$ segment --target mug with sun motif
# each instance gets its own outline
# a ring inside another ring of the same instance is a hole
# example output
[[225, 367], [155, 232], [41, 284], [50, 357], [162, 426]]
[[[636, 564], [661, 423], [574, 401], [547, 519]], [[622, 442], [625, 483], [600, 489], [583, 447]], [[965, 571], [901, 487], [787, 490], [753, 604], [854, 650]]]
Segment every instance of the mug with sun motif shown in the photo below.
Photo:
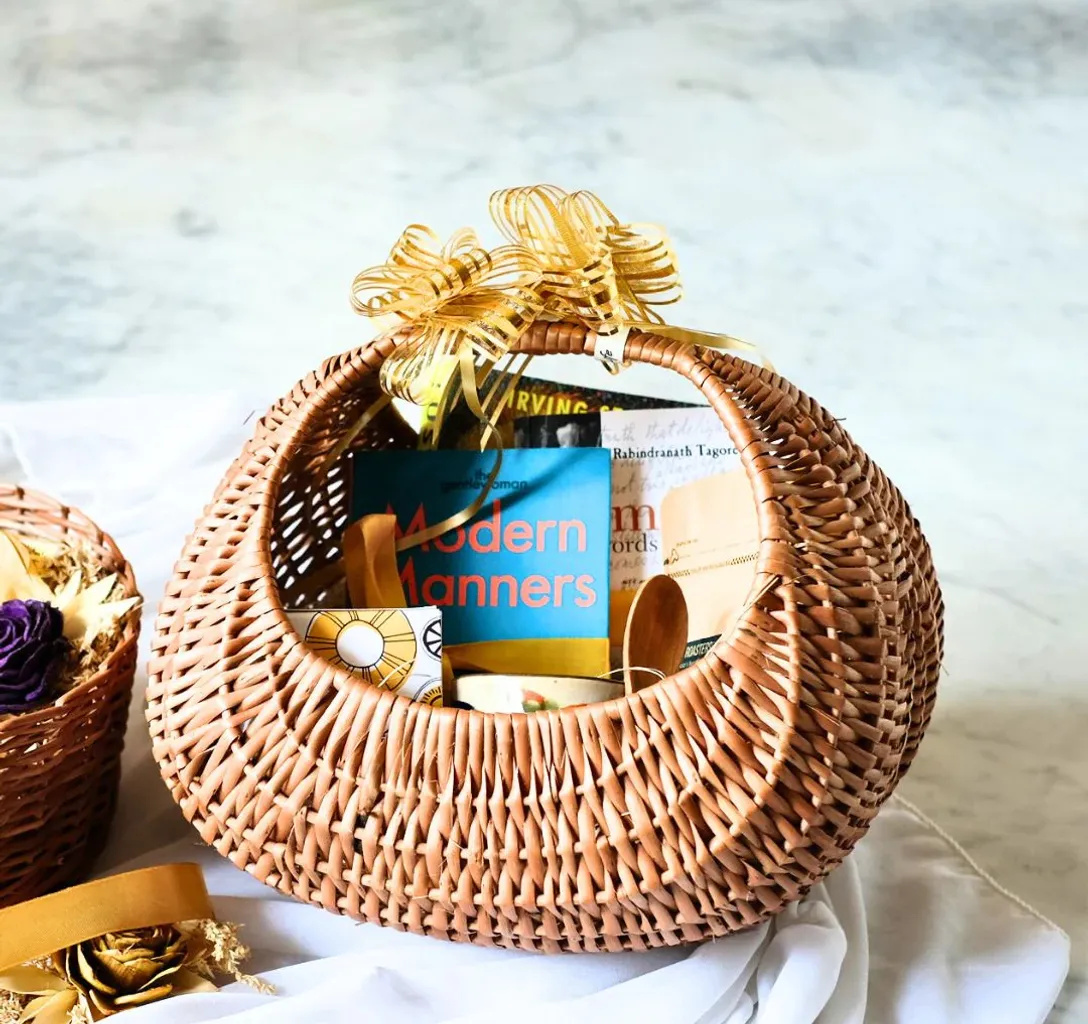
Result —
[[288, 619], [307, 645], [324, 659], [361, 677], [365, 682], [415, 700], [438, 706], [442, 705], [442, 616], [437, 606], [402, 608], [296, 610], [287, 612]]

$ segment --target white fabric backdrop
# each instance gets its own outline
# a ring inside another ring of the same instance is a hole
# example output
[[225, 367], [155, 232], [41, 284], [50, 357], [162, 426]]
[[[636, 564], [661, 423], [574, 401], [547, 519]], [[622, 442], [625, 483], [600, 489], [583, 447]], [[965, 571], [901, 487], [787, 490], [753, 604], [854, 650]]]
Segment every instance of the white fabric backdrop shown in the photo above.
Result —
[[[1043, 1022], [1068, 971], [1069, 943], [1063, 932], [980, 873], [953, 843], [907, 803], [893, 798], [851, 858], [803, 901], [756, 930], [694, 948], [633, 954], [549, 957], [452, 945], [351, 922], [280, 897], [201, 845], [172, 802], [151, 760], [140, 697], [145, 676], [140, 672], [130, 724], [118, 816], [103, 870], [175, 860], [202, 862], [220, 917], [244, 924], [254, 963], [278, 989], [271, 997], [234, 985], [216, 994], [184, 996], [127, 1012], [128, 1024], [191, 1024], [215, 1020], [239, 1024], [366, 1019], [415, 1024], [503, 1024], [515, 1017], [523, 1022], [697, 1024], [985, 1024]], [[0, 480], [20, 480], [79, 506], [113, 535], [133, 564], [145, 598], [144, 651], [158, 601], [185, 536], [267, 400], [231, 392], [194, 396], [0, 406]]]

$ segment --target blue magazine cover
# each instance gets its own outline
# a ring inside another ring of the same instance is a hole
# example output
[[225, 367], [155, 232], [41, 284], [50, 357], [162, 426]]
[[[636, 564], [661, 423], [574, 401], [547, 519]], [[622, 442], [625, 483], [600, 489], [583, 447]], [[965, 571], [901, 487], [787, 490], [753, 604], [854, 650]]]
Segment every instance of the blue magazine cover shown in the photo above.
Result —
[[[556, 639], [602, 640], [582, 672], [607, 670], [608, 612], [611, 534], [611, 454], [606, 448], [505, 450], [501, 470], [481, 510], [469, 523], [397, 556], [407, 604], [442, 607], [446, 646], [501, 641]], [[398, 536], [418, 532], [464, 509], [476, 498], [495, 463], [495, 452], [383, 450], [356, 452], [352, 457], [352, 518], [374, 513], [395, 514]], [[537, 670], [559, 670], [553, 660]], [[565, 656], [560, 658], [567, 672], [573, 670]]]

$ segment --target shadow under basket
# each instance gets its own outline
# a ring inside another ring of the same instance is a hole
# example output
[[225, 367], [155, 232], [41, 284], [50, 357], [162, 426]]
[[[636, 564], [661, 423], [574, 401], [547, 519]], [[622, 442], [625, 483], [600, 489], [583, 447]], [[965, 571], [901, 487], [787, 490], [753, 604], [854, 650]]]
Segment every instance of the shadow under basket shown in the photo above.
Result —
[[[148, 714], [155, 757], [177, 803], [205, 840], [239, 867], [286, 894], [353, 918], [453, 940], [549, 952], [636, 949], [697, 941], [751, 927], [800, 897], [844, 858], [906, 771], [931, 716], [942, 649], [942, 604], [926, 543], [902, 496], [827, 412], [778, 375], [737, 358], [633, 331], [624, 356], [685, 374], [717, 411], [740, 453], [757, 502], [762, 541], [751, 596], [735, 627], [700, 662], [627, 699], [525, 715], [432, 708], [368, 685], [307, 649], [284, 617], [284, 606], [343, 606], [339, 540], [347, 519], [347, 476], [343, 463], [324, 476], [323, 459], [379, 394], [376, 373], [393, 344], [385, 339], [330, 360], [269, 411], [226, 476], [182, 554], [161, 606], [149, 675]], [[521, 352], [592, 354], [593, 336], [570, 324], [538, 324], [520, 340]], [[392, 411], [371, 421], [353, 448], [411, 447], [415, 436]]]
[[[17, 714], [0, 715], [0, 907], [30, 899], [84, 880], [106, 841], [116, 806], [122, 752], [136, 664], [139, 617], [131, 614], [118, 644], [97, 673], [48, 704]], [[81, 513], [39, 493], [0, 484], [0, 530], [72, 545], [81, 544], [107, 573], [117, 573], [126, 598], [137, 595], [133, 572], [111, 538]]]

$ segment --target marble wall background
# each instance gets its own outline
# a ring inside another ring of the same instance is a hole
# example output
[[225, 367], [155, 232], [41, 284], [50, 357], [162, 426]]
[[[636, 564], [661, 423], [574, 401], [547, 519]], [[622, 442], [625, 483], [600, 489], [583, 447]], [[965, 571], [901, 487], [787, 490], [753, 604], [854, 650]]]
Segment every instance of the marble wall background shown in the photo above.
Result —
[[183, 5], [129, 0], [0, 2], [0, 399], [191, 391], [238, 383], [276, 395], [319, 360], [370, 336], [346, 304], [354, 272], [381, 259], [404, 223], [419, 219], [443, 231], [483, 220], [492, 188], [541, 181], [598, 190], [622, 216], [668, 223], [679, 246], [688, 288], [682, 322], [735, 333], [764, 345], [782, 370], [835, 411], [906, 492], [932, 539], [948, 597], [948, 669], [935, 725], [904, 789], [1003, 882], [1073, 933], [1075, 964], [1061, 1019], [1088, 1020], [1084, 975], [1088, 943], [1088, 724], [1085, 521], [1088, 482], [1078, 466], [1088, 372], [1088, 10], [1082, 0], [734, 0], [466, 1], [190, 0]]

